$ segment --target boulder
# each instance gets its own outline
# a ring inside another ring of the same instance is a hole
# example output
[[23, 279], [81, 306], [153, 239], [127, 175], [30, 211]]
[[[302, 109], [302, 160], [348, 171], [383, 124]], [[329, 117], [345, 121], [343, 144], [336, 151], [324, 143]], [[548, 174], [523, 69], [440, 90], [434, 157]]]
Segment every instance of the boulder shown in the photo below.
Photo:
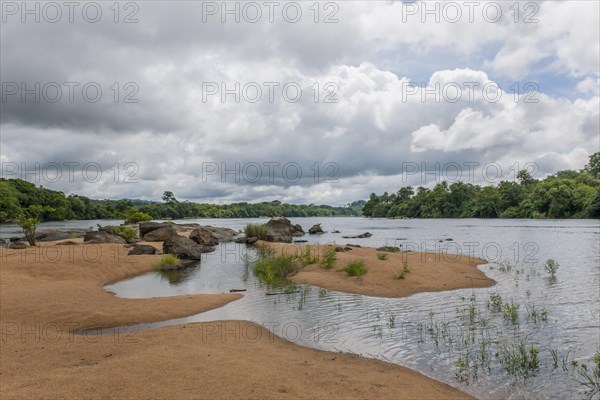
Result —
[[219, 227], [206, 226], [202, 228], [204, 228], [212, 233], [215, 238], [216, 238], [218, 242], [230, 242], [235, 241], [239, 234], [234, 230], [229, 228]]
[[200, 245], [188, 238], [182, 236], [174, 235], [163, 242], [163, 252], [166, 254], [173, 254], [178, 256], [179, 258], [184, 259], [200, 260], [202, 253], [214, 252], [215, 248], [211, 246], [206, 246]]
[[138, 226], [139, 226], [139, 233], [140, 237], [143, 237], [150, 232], [157, 229], [165, 227], [168, 224], [149, 221], [144, 221], [146, 222], [140, 222]]
[[25, 249], [29, 247], [30, 246], [26, 243], [21, 241], [13, 241], [15, 242], [11, 242], [9, 246], [10, 249]]
[[402, 250], [398, 247], [392, 246], [384, 246], [376, 249], [378, 251], [384, 252], [388, 252], [395, 253], [400, 251]]
[[164, 241], [175, 235], [177, 235], [177, 231], [171, 226], [163, 226], [163, 227], [153, 230], [143, 236], [143, 240], [151, 242], [157, 242]]
[[306, 235], [301, 225], [297, 224], [293, 226], [292, 236], [294, 237], [298, 237]]
[[9, 241], [12, 243], [13, 242], [21, 241], [21, 240], [25, 238], [17, 237], [10, 237]]
[[67, 239], [71, 238], [70, 234], [65, 232], [60, 231], [51, 229], [46, 229], [48, 230], [43, 230], [37, 231], [35, 237], [37, 241], [45, 242], [61, 240]]
[[214, 246], [219, 244], [219, 240], [215, 236], [211, 230], [207, 229], [207, 227], [200, 227], [195, 229], [190, 233], [189, 238], [190, 239], [199, 244], [204, 245]]
[[321, 224], [315, 224], [308, 230], [309, 234], [323, 234], [324, 232], [321, 227]]
[[153, 255], [157, 253], [157, 249], [154, 246], [150, 245], [139, 245], [137, 244], [132, 246], [132, 248], [128, 253], [128, 255]]
[[79, 243], [72, 241], [68, 240], [70, 241], [61, 242], [56, 244], [56, 245], [65, 246], [78, 245]]
[[274, 217], [266, 224], [267, 230], [266, 236], [265, 240], [272, 242], [277, 242], [292, 243], [292, 232], [296, 230], [288, 219], [280, 216], [281, 217]]
[[337, 234], [341, 233], [340, 232], [339, 230], [335, 230], [335, 228], [332, 232], [332, 233]]
[[254, 237], [250, 237], [246, 239], [246, 244], [250, 245], [254, 245], [258, 240], [258, 238]]
[[197, 261], [193, 260], [180, 260], [180, 262], [176, 264], [167, 264], [162, 266], [159, 270], [164, 271], [174, 271], [183, 269], [197, 265]]
[[353, 236], [341, 236], [344, 238], [353, 238], [351, 239], [360, 238], [368, 238], [374, 235], [370, 234], [372, 233], [366, 232], [364, 233], [359, 235]]
[[118, 244], [124, 244], [127, 242], [123, 238], [117, 235], [114, 235], [110, 233], [102, 231], [89, 231], [85, 233], [84, 239], [84, 243], [89, 244], [115, 243]]

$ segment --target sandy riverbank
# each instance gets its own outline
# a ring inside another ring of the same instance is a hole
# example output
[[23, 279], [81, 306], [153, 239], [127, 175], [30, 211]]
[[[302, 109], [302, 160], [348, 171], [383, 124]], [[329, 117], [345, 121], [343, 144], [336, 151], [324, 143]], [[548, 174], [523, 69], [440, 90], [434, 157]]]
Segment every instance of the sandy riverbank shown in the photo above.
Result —
[[[378, 260], [377, 253], [384, 253], [373, 248], [361, 247], [336, 253], [336, 266], [327, 270], [316, 264], [306, 266], [290, 279], [296, 283], [305, 283], [333, 290], [379, 297], [402, 297], [421, 292], [433, 292], [465, 288], [479, 288], [492, 286], [496, 283], [476, 267], [488, 262], [477, 257], [459, 256], [450, 254], [387, 252], [387, 260]], [[276, 254], [302, 254], [308, 245], [259, 242], [258, 245], [266, 245], [275, 250]], [[351, 277], [341, 270], [350, 262], [356, 260], [362, 260], [368, 272], [360, 277]], [[325, 246], [310, 245], [311, 253], [318, 258], [322, 256]], [[403, 263], [407, 261], [410, 272], [404, 274], [405, 279], [394, 279], [403, 269]]]
[[201, 295], [146, 299], [119, 299], [101, 289], [104, 283], [134, 276], [151, 270], [153, 262], [160, 256], [126, 257], [127, 251], [122, 245], [93, 245], [57, 246], [51, 243], [36, 249], [18, 250], [0, 249], [0, 317], [2, 328], [0, 367], [0, 394], [1, 398], [258, 398], [446, 398], [471, 398], [464, 393], [403, 367], [349, 355], [318, 351], [301, 347], [275, 337], [259, 326], [244, 321], [223, 322], [187, 324], [117, 336], [109, 333], [95, 338], [73, 334], [73, 330], [158, 321], [190, 315], [221, 306], [240, 297], [236, 295]]

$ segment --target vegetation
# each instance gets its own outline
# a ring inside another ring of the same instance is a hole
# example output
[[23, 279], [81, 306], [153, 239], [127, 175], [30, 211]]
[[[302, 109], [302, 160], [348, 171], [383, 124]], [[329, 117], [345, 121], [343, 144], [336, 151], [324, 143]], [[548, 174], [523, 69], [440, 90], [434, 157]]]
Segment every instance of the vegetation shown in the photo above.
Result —
[[349, 262], [345, 268], [342, 270], [344, 271], [350, 276], [356, 276], [358, 277], [363, 275], [367, 273], [367, 269], [364, 266], [364, 261], [362, 260], [356, 260]]
[[405, 273], [409, 273], [410, 271], [408, 264], [407, 260], [406, 262], [405, 260], [403, 263], [403, 272]]
[[327, 245], [324, 250], [323, 252], [323, 256], [321, 260], [321, 267], [326, 269], [330, 269], [335, 265], [336, 261], [336, 256], [335, 247], [332, 245]]
[[47, 210], [52, 210], [48, 207], [44, 207], [39, 205], [30, 205], [27, 209], [21, 212], [18, 216], [17, 221], [29, 243], [32, 246], [36, 246], [35, 238], [37, 226], [40, 222], [39, 214]]
[[559, 263], [556, 260], [552, 259], [548, 259], [544, 265], [544, 270], [545, 268], [546, 272], [550, 274], [552, 278], [555, 278], [556, 273], [559, 267]]
[[221, 205], [178, 201], [172, 192], [165, 192], [162, 202], [124, 199], [120, 200], [93, 200], [87, 197], [73, 194], [67, 196], [62, 192], [50, 190], [21, 179], [10, 179], [0, 178], [0, 222], [15, 221], [32, 205], [46, 207], [39, 215], [39, 221], [83, 220], [100, 219], [123, 219], [132, 223], [152, 219], [215, 218], [254, 218], [281, 215], [288, 217], [329, 216], [358, 216], [365, 202], [360, 200], [344, 207], [335, 207], [324, 205], [299, 205], [285, 204], [278, 201], [255, 203], [240, 203]]
[[253, 267], [254, 273], [266, 282], [270, 284], [284, 284], [288, 276], [296, 273], [300, 268], [295, 256], [280, 254], [282, 255], [275, 255], [273, 251], [265, 247], [261, 247], [258, 252], [258, 258]]
[[502, 181], [497, 185], [483, 187], [469, 183], [457, 182], [450, 184], [442, 181], [432, 189], [420, 187], [415, 190], [412, 186], [400, 188], [397, 193], [377, 195], [373, 192], [361, 212], [366, 217], [391, 218], [522, 218], [600, 218], [600, 153], [594, 153], [584, 169], [578, 172], [569, 170], [561, 171], [542, 180], [536, 180], [526, 171], [519, 171], [516, 182]]
[[386, 253], [377, 253], [377, 258], [380, 260], [387, 260], [388, 256], [388, 254]]
[[259, 239], [260, 240], [266, 240], [267, 228], [266, 224], [252, 223], [246, 225], [244, 229], [245, 236], [248, 238], [255, 237]]
[[398, 280], [402, 280], [405, 279], [405, 273], [402, 271], [400, 272], [395, 275], [394, 274], [394, 279]]
[[130, 243], [135, 242], [138, 237], [138, 235], [137, 231], [135, 227], [121, 226], [116, 226], [111, 229], [111, 233], [120, 236], [124, 239], [125, 239], [127, 243]]
[[307, 245], [304, 252], [296, 257], [296, 258], [301, 265], [304, 266], [312, 264], [316, 264], [318, 261], [318, 257], [314, 254], [311, 246]]
[[590, 398], [595, 394], [600, 392], [600, 351], [597, 351], [594, 356], [592, 360], [592, 366], [588, 368], [588, 365], [584, 363], [580, 363], [576, 361], [572, 361], [572, 367], [574, 367], [574, 379], [580, 384], [585, 386], [591, 390]]
[[180, 263], [180, 259], [175, 255], [171, 254], [168, 254], [164, 255], [157, 261], [155, 265], [155, 269], [160, 270], [169, 265], [176, 265]]

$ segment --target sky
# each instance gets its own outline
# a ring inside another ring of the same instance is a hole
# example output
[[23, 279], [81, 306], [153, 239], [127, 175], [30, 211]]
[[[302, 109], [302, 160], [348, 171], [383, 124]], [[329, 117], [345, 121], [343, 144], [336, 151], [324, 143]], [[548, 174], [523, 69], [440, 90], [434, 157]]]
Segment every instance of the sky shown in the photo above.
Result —
[[422, 2], [378, 1], [245, 1], [19, 2], [1, 2], [0, 49], [1, 110], [0, 115], [0, 157], [3, 178], [23, 178], [50, 189], [102, 199], [135, 198], [160, 201], [163, 191], [172, 191], [179, 200], [215, 203], [280, 201], [293, 203], [343, 205], [374, 193], [394, 192], [404, 185], [431, 187], [442, 180], [487, 185], [514, 179], [517, 171], [525, 168], [538, 179], [565, 169], [582, 169], [591, 154], [600, 150], [600, 9], [598, 1], [426, 1]]

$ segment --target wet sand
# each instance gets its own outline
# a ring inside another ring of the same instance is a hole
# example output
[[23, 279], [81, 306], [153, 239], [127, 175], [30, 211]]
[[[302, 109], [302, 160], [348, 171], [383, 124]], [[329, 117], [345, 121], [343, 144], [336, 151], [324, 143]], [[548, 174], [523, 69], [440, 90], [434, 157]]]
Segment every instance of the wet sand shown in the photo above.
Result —
[[319, 351], [298, 346], [274, 336], [260, 326], [244, 321], [222, 321], [188, 324], [118, 335], [85, 336], [75, 333], [82, 328], [101, 328], [157, 321], [187, 316], [221, 306], [240, 297], [232, 294], [184, 296], [146, 299], [118, 299], [101, 288], [106, 283], [135, 276], [152, 270], [152, 265], [161, 256], [144, 256], [126, 257], [127, 251], [121, 244], [60, 246], [50, 243], [37, 248], [22, 250], [0, 249], [0, 320], [2, 331], [0, 355], [0, 398], [172, 398], [262, 398], [327, 398], [430, 399], [472, 398], [467, 394], [406, 368], [350, 355]]
[[[330, 269], [324, 269], [318, 264], [307, 265], [290, 278], [293, 282], [309, 284], [343, 292], [354, 293], [378, 297], [403, 297], [422, 292], [434, 292], [465, 288], [479, 288], [492, 286], [497, 282], [487, 277], [476, 265], [487, 264], [486, 260], [480, 258], [448, 254], [426, 253], [382, 252], [370, 247], [362, 247], [336, 253], [336, 265]], [[278, 254], [302, 254], [308, 245], [258, 242], [258, 245], [265, 245], [271, 247]], [[360, 277], [352, 277], [342, 270], [348, 263], [357, 260], [362, 260], [368, 272]], [[310, 245], [311, 254], [321, 259], [325, 246]], [[404, 274], [404, 279], [394, 279], [402, 271], [404, 262], [408, 263], [409, 272]], [[380, 253], [387, 254], [387, 260], [381, 260], [376, 256]]]

